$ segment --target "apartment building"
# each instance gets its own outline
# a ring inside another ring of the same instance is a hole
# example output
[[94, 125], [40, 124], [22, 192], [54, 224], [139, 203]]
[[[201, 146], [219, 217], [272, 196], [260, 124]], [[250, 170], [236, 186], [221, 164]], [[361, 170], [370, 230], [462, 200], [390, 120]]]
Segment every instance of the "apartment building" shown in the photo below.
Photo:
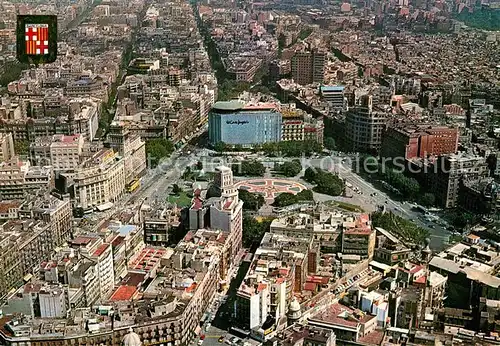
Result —
[[382, 144], [380, 153], [382, 157], [393, 158], [402, 158], [409, 160], [416, 158], [420, 158], [424, 159], [430, 156], [450, 154], [456, 153], [458, 148], [459, 132], [458, 128], [442, 126], [422, 125], [399, 125], [391, 126], [383, 132]]
[[291, 64], [292, 78], [296, 83], [304, 85], [323, 82], [324, 78], [324, 74], [327, 57], [327, 53], [319, 50], [303, 50], [295, 53], [291, 60]]
[[80, 166], [77, 170], [73, 178], [74, 183], [72, 188], [76, 206], [84, 208], [95, 207], [109, 202], [114, 203], [125, 191], [126, 180], [124, 160], [116, 153], [111, 149], [104, 149], [94, 155]]
[[181, 211], [178, 207], [172, 208], [168, 208], [163, 204], [158, 206], [154, 205], [144, 205], [141, 209], [141, 219], [143, 223], [144, 231], [144, 242], [149, 245], [160, 246], [167, 246], [171, 235], [181, 224]]
[[345, 121], [345, 138], [347, 150], [358, 152], [379, 152], [382, 142], [382, 135], [386, 125], [387, 119], [387, 114], [383, 111], [375, 110], [372, 103], [373, 99], [371, 95], [365, 95], [362, 99], [360, 105], [352, 107], [346, 114]]
[[146, 169], [147, 164], [145, 147], [145, 143], [140, 136], [130, 131], [119, 123], [113, 123], [110, 127], [107, 140], [110, 144], [111, 148], [123, 158], [125, 169], [125, 179], [127, 184], [143, 175]]
[[[266, 233], [257, 250], [247, 273], [237, 292], [234, 312], [241, 327], [257, 332], [266, 324], [266, 329], [274, 327], [274, 324], [286, 315], [288, 304], [293, 299], [293, 292], [301, 292], [307, 276], [309, 258], [308, 254], [312, 240], [308, 238], [289, 237], [279, 234]], [[268, 327], [266, 323], [269, 315], [275, 321]]]
[[328, 103], [329, 108], [328, 110], [329, 114], [337, 114], [343, 112], [345, 108], [346, 104], [344, 96], [344, 92], [345, 88], [344, 86], [332, 85], [320, 85], [320, 92], [322, 99]]
[[372, 229], [370, 219], [368, 214], [361, 214], [359, 217], [352, 221], [347, 221], [342, 224], [342, 246], [341, 251], [343, 255], [352, 255], [359, 256], [358, 260], [372, 258], [375, 250], [375, 230]]
[[98, 276], [99, 280], [100, 294], [101, 299], [106, 299], [109, 295], [114, 287], [115, 279], [114, 275], [113, 256], [112, 248], [111, 244], [107, 243], [103, 243], [91, 254], [91, 258], [97, 263]]
[[15, 154], [13, 139], [12, 134], [10, 133], [0, 133], [0, 162], [9, 161]]
[[318, 346], [336, 346], [336, 335], [332, 330], [325, 328], [318, 327], [310, 325], [302, 326], [295, 325], [284, 330], [281, 334], [274, 337], [270, 340], [270, 345], [299, 346], [305, 345]]
[[[114, 310], [115, 316], [87, 311], [84, 315], [77, 309], [68, 310], [68, 319], [61, 319], [57, 331], [65, 335], [60, 345], [105, 343], [111, 340], [121, 340], [133, 328], [145, 343], [168, 342], [179, 344], [190, 344], [198, 337], [200, 320], [212, 301], [221, 283], [220, 262], [225, 246], [225, 232], [200, 230], [195, 233], [189, 232], [177, 246], [169, 251], [163, 250], [162, 261], [162, 276], [151, 277], [148, 287], [143, 287], [142, 295], [149, 299], [133, 300], [142, 281], [131, 276], [124, 279], [103, 308], [108, 305]], [[7, 345], [18, 345], [19, 341], [34, 340], [41, 342], [50, 342], [54, 337], [54, 330], [50, 328], [38, 328], [45, 321], [38, 318], [27, 318], [11, 315], [2, 320], [3, 327], [0, 331], [0, 340]], [[62, 262], [73, 263], [79, 260], [73, 255]], [[77, 268], [85, 268], [86, 264], [82, 263]], [[78, 242], [85, 243], [84, 236]], [[115, 319], [116, 314], [121, 319]], [[99, 329], [98, 333], [92, 332]]]
[[59, 284], [52, 284], [41, 281], [32, 281], [22, 286], [14, 293], [7, 298], [6, 304], [2, 306], [2, 312], [6, 315], [19, 314], [23, 314], [32, 318], [40, 317], [45, 319], [56, 318], [65, 318], [69, 308], [67, 301], [68, 295], [66, 290]]
[[49, 229], [51, 236], [50, 242], [51, 240], [55, 246], [58, 246], [70, 238], [72, 225], [72, 213], [70, 199], [61, 200], [51, 195], [45, 195], [40, 197], [35, 197], [31, 196], [27, 198], [20, 208], [19, 213], [21, 218], [32, 218], [36, 220], [42, 220], [50, 225]]
[[55, 248], [68, 239], [71, 231], [71, 207], [68, 201], [62, 201], [52, 196], [38, 197], [28, 201], [22, 205], [19, 212], [23, 219], [17, 220], [11, 220], [3, 224], [0, 229], [1, 239], [0, 243], [1, 253], [0, 268], [4, 274], [0, 280], [0, 297], [4, 297], [12, 289], [18, 288], [23, 283], [23, 278], [30, 279], [32, 274], [36, 272], [41, 261], [50, 257]]
[[459, 198], [459, 194], [461, 179], [475, 179], [488, 176], [488, 167], [484, 157], [463, 153], [447, 155], [441, 156], [433, 163], [429, 167], [430, 173], [428, 176], [428, 184], [431, 190], [435, 194], [437, 203], [445, 208], [453, 208], [458, 206]]
[[[66, 288], [68, 293], [67, 300], [67, 308], [84, 307], [91, 306], [99, 300], [101, 296], [101, 292], [98, 265], [95, 260], [82, 256], [79, 249], [65, 247], [51, 257], [39, 263], [39, 270], [38, 279], [49, 284], [56, 285], [62, 285]], [[72, 242], [72, 247], [77, 242], [85, 243], [93, 241], [94, 244], [99, 244], [97, 241], [91, 238], [82, 239], [78, 237]]]
[[377, 333], [376, 329], [377, 325], [377, 316], [367, 314], [357, 309], [353, 309], [335, 302], [324, 309], [314, 314], [309, 319], [309, 324], [315, 326], [332, 330], [335, 334], [338, 342], [345, 342], [345, 344], [364, 344], [365, 338], [369, 340], [370, 335]]
[[287, 109], [283, 108], [281, 111], [282, 115], [282, 122], [281, 141], [304, 141], [304, 121], [303, 114], [299, 111], [293, 108]]
[[0, 162], [0, 199], [4, 200], [15, 199], [23, 199], [25, 194], [24, 186], [25, 178], [30, 166], [28, 162], [21, 161], [18, 157], [14, 156], [8, 161]]
[[78, 134], [69, 136], [65, 135], [56, 135], [52, 136], [49, 150], [50, 156], [50, 164], [56, 172], [72, 172], [81, 162], [82, 154], [84, 143], [84, 139], [83, 135]]

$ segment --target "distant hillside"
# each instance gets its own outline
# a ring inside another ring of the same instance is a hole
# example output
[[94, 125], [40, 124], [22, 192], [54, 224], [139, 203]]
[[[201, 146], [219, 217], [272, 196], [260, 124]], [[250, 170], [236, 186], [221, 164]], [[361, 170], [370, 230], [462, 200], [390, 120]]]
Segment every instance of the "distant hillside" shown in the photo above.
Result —
[[491, 31], [500, 30], [500, 8], [482, 7], [475, 7], [471, 14], [466, 8], [460, 13], [456, 14], [455, 18], [459, 20], [464, 22], [468, 26]]

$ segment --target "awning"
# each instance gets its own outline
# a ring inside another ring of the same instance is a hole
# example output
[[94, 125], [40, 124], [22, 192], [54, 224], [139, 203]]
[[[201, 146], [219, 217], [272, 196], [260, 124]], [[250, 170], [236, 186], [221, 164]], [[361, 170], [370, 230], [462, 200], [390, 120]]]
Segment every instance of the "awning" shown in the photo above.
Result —
[[104, 211], [112, 208], [113, 207], [113, 203], [112, 202], [108, 202], [106, 203], [105, 203], [96, 207], [98, 211]]

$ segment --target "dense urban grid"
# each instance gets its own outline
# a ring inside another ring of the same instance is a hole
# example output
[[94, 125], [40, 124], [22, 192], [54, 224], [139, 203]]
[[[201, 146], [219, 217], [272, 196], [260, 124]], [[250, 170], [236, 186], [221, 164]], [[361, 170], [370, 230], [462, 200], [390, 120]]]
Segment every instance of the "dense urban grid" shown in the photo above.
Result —
[[[0, 0], [0, 344], [11, 346], [74, 345], [252, 346], [419, 345], [500, 345], [500, 2], [496, 0], [364, 0], [30, 0]], [[16, 62], [16, 16], [28, 14], [57, 15], [57, 61], [47, 64], [29, 65]]]

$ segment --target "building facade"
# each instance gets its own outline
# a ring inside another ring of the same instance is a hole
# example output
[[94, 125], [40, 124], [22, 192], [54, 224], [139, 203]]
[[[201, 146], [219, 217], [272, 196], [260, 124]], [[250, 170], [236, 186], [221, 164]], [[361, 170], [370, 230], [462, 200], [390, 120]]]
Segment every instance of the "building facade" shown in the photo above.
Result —
[[437, 155], [453, 154], [457, 152], [458, 146], [459, 133], [458, 128], [439, 126], [420, 125], [418, 126], [390, 126], [383, 134], [381, 152], [382, 157], [394, 158], [399, 157], [408, 160], [416, 158], [420, 158], [424, 159], [430, 156]]
[[10, 133], [0, 133], [0, 162], [2, 162], [10, 160], [15, 154], [13, 139], [12, 134]]
[[79, 167], [73, 179], [74, 180], [73, 191], [76, 206], [84, 208], [95, 207], [109, 202], [114, 203], [125, 191], [126, 180], [125, 179], [125, 166], [123, 158], [119, 157], [112, 149], [105, 149], [96, 154], [91, 158], [81, 167]]
[[249, 104], [245, 105], [239, 101], [215, 102], [209, 116], [209, 137], [210, 143], [214, 145], [221, 142], [231, 145], [249, 145], [260, 144], [270, 142], [278, 142], [281, 140], [282, 122], [282, 117], [275, 104], [259, 104], [253, 105]]
[[378, 152], [380, 149], [382, 141], [382, 134], [386, 124], [387, 118], [387, 114], [382, 111], [374, 110], [372, 103], [372, 96], [367, 96], [362, 98], [361, 105], [354, 107], [347, 112], [345, 120], [345, 138], [347, 150], [357, 152]]
[[431, 174], [429, 174], [429, 186], [435, 195], [438, 204], [445, 208], [455, 208], [459, 203], [459, 194], [461, 179], [465, 178], [470, 179], [475, 179], [487, 176], [488, 172], [488, 167], [483, 157], [462, 153], [441, 156], [430, 166]]
[[304, 85], [323, 82], [324, 78], [325, 66], [327, 58], [327, 53], [319, 50], [314, 50], [310, 51], [303, 51], [295, 53], [291, 60], [291, 64], [292, 78], [296, 83]]
[[344, 90], [346, 89], [342, 86], [326, 85], [322, 85], [320, 88], [320, 92], [322, 99], [328, 103], [329, 107], [329, 114], [336, 114], [344, 111], [345, 107]]

